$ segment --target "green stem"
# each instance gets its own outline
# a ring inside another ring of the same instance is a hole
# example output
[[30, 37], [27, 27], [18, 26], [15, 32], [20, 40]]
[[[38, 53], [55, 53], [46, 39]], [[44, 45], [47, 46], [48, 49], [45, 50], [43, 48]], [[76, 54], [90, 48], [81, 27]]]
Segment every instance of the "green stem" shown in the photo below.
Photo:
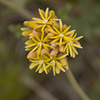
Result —
[[31, 19], [33, 15], [27, 10], [24, 8], [20, 6], [19, 5], [17, 2], [13, 2], [6, 0], [0, 0], [1, 3], [11, 8], [17, 12], [24, 17], [29, 18], [27, 19]]
[[67, 71], [66, 70], [66, 75], [68, 78], [71, 84], [76, 91], [82, 99], [83, 100], [91, 100], [84, 92], [80, 87], [74, 77], [70, 69]]

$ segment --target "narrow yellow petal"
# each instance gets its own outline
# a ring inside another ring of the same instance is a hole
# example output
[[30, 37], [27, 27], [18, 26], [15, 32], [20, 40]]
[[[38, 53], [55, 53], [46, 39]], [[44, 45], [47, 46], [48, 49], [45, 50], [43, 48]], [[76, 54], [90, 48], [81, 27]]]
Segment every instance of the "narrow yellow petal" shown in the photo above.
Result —
[[62, 38], [61, 36], [59, 46], [63, 45], [62, 44]]
[[48, 39], [49, 37], [50, 36], [46, 35], [43, 40], [45, 43]]
[[72, 45], [78, 48], [84, 48], [82, 46], [75, 44]]
[[69, 54], [69, 46], [67, 44], [67, 50], [66, 51], [68, 56]]
[[21, 31], [32, 31], [28, 28], [21, 28]]
[[31, 69], [32, 69], [38, 65], [38, 63], [31, 63], [29, 67]]
[[49, 9], [50, 8], [47, 8], [45, 13], [45, 17], [47, 20]]
[[73, 51], [78, 55], [78, 53], [76, 49], [74, 49], [76, 48], [72, 46]]
[[82, 36], [80, 36], [74, 39], [76, 40], [73, 41], [77, 41], [81, 39], [82, 38], [84, 37]]
[[52, 39], [59, 38], [59, 36], [52, 36], [54, 37], [49, 37]]
[[69, 37], [72, 38], [74, 34], [74, 30]]
[[47, 19], [48, 21], [50, 19], [52, 14], [50, 12], [49, 15]]
[[35, 29], [39, 29], [39, 28], [43, 27], [43, 25], [39, 25], [35, 27]]
[[36, 70], [36, 72], [40, 69], [41, 65], [42, 64], [39, 64]]
[[35, 37], [39, 42], [40, 40], [40, 39], [38, 35], [36, 34], [35, 33]]
[[45, 63], [43, 63], [43, 68], [46, 74], [49, 74], [47, 72]]
[[62, 32], [62, 21], [61, 20], [59, 21], [60, 27], [60, 32]]
[[38, 21], [43, 21], [41, 19], [37, 18], [32, 18], [33, 20]]
[[31, 40], [27, 40], [25, 43], [25, 45], [28, 45], [33, 44], [33, 41]]
[[50, 67], [52, 64], [49, 63], [46, 67], [46, 69]]
[[43, 47], [46, 49], [48, 49], [48, 47], [52, 47], [48, 44], [43, 43]]
[[44, 69], [42, 66], [39, 70], [39, 73], [41, 73], [45, 70]]
[[60, 72], [59, 66], [58, 68], [56, 65], [56, 73], [59, 74]]
[[38, 43], [38, 41], [33, 38], [31, 39], [36, 43]]
[[41, 30], [42, 30], [43, 33], [44, 31], [45, 26], [46, 28], [46, 24], [44, 24]]
[[71, 46], [69, 46], [70, 55], [72, 58], [72, 50]]
[[73, 31], [66, 32], [65, 35], [69, 35], [75, 32], [77, 30], [71, 30]]
[[77, 32], [73, 37], [73, 39], [76, 38], [77, 34]]
[[56, 39], [54, 39], [51, 43], [51, 44], [58, 41], [60, 39], [58, 38]]
[[61, 67], [63, 66], [57, 61], [56, 60], [57, 65], [59, 68], [60, 69], [64, 72], [65, 72], [65, 69]]
[[72, 38], [65, 36], [63, 36], [63, 39], [66, 41], [72, 41]]
[[72, 57], [75, 58], [75, 52], [72, 52]]
[[41, 45], [38, 49], [37, 54], [39, 56], [41, 52]]
[[56, 73], [55, 66], [55, 65], [53, 65], [53, 73], [55, 77], [55, 71]]
[[56, 35], [57, 34], [59, 34], [53, 30], [49, 29], [50, 32]]
[[59, 34], [55, 32], [51, 27], [52, 26], [47, 25], [47, 26], [49, 29], [49, 31], [55, 34]]
[[58, 33], [60, 34], [60, 32], [57, 28], [53, 26], [54, 30]]
[[58, 57], [55, 59], [59, 60], [66, 57], [67, 55], [66, 53], [65, 55]]
[[26, 31], [22, 32], [22, 35], [25, 36], [29, 36], [30, 33], [32, 33], [32, 31]]
[[37, 45], [36, 47], [29, 52], [30, 53], [34, 52], [38, 47]]
[[39, 13], [42, 19], [44, 20], [44, 16], [41, 9], [37, 9], [39, 10]]
[[36, 43], [34, 43], [32, 44], [24, 47], [27, 48], [37, 45], [36, 44]]
[[43, 24], [43, 21], [33, 21], [36, 23]]
[[69, 30], [71, 26], [69, 26], [62, 32], [63, 34]]
[[[41, 40], [42, 41], [43, 41], [44, 35], [44, 31], [42, 31]], [[42, 28], [43, 28], [43, 27], [42, 26]]]
[[26, 21], [25, 20], [24, 25], [30, 27], [28, 28], [32, 28], [32, 29], [36, 27], [38, 25], [33, 21]]

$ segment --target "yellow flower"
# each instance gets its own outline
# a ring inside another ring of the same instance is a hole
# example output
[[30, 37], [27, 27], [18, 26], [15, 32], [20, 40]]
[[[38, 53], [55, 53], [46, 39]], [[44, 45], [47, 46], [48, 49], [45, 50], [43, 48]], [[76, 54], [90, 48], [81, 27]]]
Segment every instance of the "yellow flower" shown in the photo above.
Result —
[[78, 41], [80, 39], [84, 37], [82, 36], [75, 38], [77, 34], [74, 35], [75, 31], [75, 30], [68, 31], [70, 27], [69, 25], [68, 28], [65, 24], [63, 27], [62, 22], [60, 19], [59, 24], [58, 26], [53, 26], [53, 27], [52, 29], [49, 25], [48, 28], [49, 26], [49, 31], [55, 34], [52, 38], [51, 36], [52, 42], [51, 40], [51, 44], [56, 42], [56, 44], [59, 44], [60, 52], [65, 52], [66, 50], [68, 56], [70, 53], [70, 56], [74, 58], [76, 53], [77, 55], [78, 53], [75, 48], [75, 47], [80, 48], [82, 48]]
[[37, 51], [37, 55], [40, 55], [41, 51], [42, 48], [49, 49], [47, 48], [51, 46], [50, 45], [46, 43], [46, 42], [48, 38], [48, 36], [45, 36], [44, 38], [44, 32], [42, 32], [41, 37], [38, 37], [37, 33], [36, 35], [35, 33], [35, 37], [30, 40], [29, 40], [24, 44], [28, 45], [25, 47], [27, 52], [27, 50], [32, 50], [28, 53], [31, 53], [35, 51], [36, 49]]
[[51, 37], [52, 40], [51, 44], [55, 42], [59, 42], [58, 43], [60, 47], [65, 41], [65, 40], [69, 40], [70, 42], [71, 38], [68, 37], [68, 35], [74, 33], [75, 31], [76, 30], [68, 31], [69, 30], [71, 26], [67, 26], [65, 25], [63, 26], [62, 22], [60, 19], [58, 27], [56, 26], [50, 27], [52, 26], [48, 26], [50, 33], [51, 31], [54, 35], [55, 36]]
[[[60, 72], [60, 70], [64, 72], [65, 72], [65, 69], [68, 70], [68, 66], [67, 63], [65, 63], [66, 58], [67, 54], [58, 56], [59, 55], [52, 56], [52, 58], [48, 52], [48, 58], [49, 62], [47, 66], [47, 71], [49, 67], [49, 69], [52, 69], [53, 67], [53, 73], [55, 77], [55, 74], [59, 74]], [[62, 62], [64, 63], [61, 63]], [[49, 71], [50, 71], [51, 70], [49, 70]]]
[[46, 57], [42, 55], [43, 56], [38, 56], [38, 58], [34, 58], [33, 60], [29, 60], [32, 62], [29, 67], [31, 69], [35, 68], [36, 66], [36, 72], [39, 71], [39, 73], [42, 73], [44, 70], [46, 74], [48, 74], [47, 69], [47, 65], [49, 61], [47, 58], [48, 57]]
[[27, 56], [28, 59], [32, 62], [29, 67], [31, 69], [36, 68], [36, 72], [42, 73], [43, 71], [47, 74], [49, 73], [52, 68], [53, 70], [53, 74], [55, 75], [60, 73], [60, 71], [66, 72], [64, 71], [68, 70], [68, 65], [66, 60], [66, 56], [69, 56], [74, 58], [77, 53], [78, 55], [76, 48], [82, 48], [82, 47], [78, 41], [79, 40], [84, 37], [82, 36], [76, 37], [77, 35], [78, 34], [74, 32], [76, 31], [74, 30], [69, 31], [69, 30], [71, 26], [63, 25], [61, 20], [56, 18], [55, 13], [53, 10], [50, 10], [50, 12], [48, 7], [45, 12], [43, 10], [39, 9], [39, 13], [41, 17], [41, 19], [37, 18], [31, 18], [34, 20], [30, 21], [25, 21], [24, 24], [26, 27], [20, 29], [24, 32], [22, 32], [22, 35], [27, 37], [30, 39], [25, 42], [25, 50], [29, 52]]
[[55, 17], [55, 12], [52, 10], [50, 10], [50, 12], [48, 7], [45, 12], [43, 10], [39, 9], [38, 8], [41, 19], [37, 18], [31, 18], [35, 21], [34, 22], [38, 24], [35, 28], [38, 29], [38, 28], [42, 28], [43, 31], [44, 29], [47, 25], [52, 25], [53, 23], [54, 22], [58, 20], [60, 20]]
[[[66, 51], [68, 55], [70, 54], [70, 56], [74, 58], [76, 53], [78, 55], [78, 52], [77, 52], [76, 48], [84, 48], [80, 45], [80, 43], [77, 41], [84, 37], [83, 36], [80, 36], [76, 38], [77, 33], [73, 36], [73, 34], [70, 35], [69, 38], [72, 38], [72, 40], [71, 41], [68, 41], [67, 40], [65, 41], [65, 48], [64, 48]], [[75, 47], [77, 47], [75, 48]]]

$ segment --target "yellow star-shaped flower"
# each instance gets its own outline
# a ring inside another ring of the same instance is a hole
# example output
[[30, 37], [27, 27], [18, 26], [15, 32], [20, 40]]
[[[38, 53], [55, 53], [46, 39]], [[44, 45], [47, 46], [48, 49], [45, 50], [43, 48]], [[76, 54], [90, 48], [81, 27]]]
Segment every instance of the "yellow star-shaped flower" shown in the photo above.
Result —
[[37, 18], [31, 18], [35, 21], [34, 22], [38, 24], [35, 28], [38, 29], [38, 28], [42, 28], [42, 32], [44, 28], [48, 25], [52, 25], [52, 22], [55, 21], [60, 20], [55, 17], [55, 12], [52, 10], [50, 10], [50, 12], [48, 7], [45, 12], [43, 10], [39, 9], [39, 12], [41, 19]]
[[36, 70], [36, 72], [39, 71], [39, 73], [42, 73], [44, 70], [46, 74], [48, 74], [47, 69], [47, 65], [49, 61], [48, 57], [45, 57], [43, 54], [42, 56], [38, 56], [38, 58], [34, 58], [33, 60], [29, 60], [32, 62], [29, 67], [31, 69], [35, 68], [36, 67], [37, 67]]
[[[42, 32], [41, 37], [38, 37], [38, 35], [36, 33], [35, 36], [36, 37], [32, 38], [33, 39], [29, 41], [29, 40], [26, 42], [27, 46], [26, 47], [25, 46], [26, 50], [30, 50], [30, 49], [32, 50], [28, 53], [31, 53], [35, 51], [36, 50], [37, 50], [37, 54], [38, 56], [41, 52], [42, 47], [43, 48], [48, 49], [49, 46], [50, 48], [50, 45], [46, 43], [46, 42], [48, 38], [48, 36], [45, 36], [44, 38], [44, 32]], [[27, 44], [28, 41], [30, 42], [28, 43]]]
[[[79, 40], [84, 37], [82, 36], [80, 36], [76, 38], [77, 34], [77, 32], [73, 37], [73, 34], [72, 34], [68, 37], [73, 39], [71, 41], [67, 41], [66, 39], [65, 44], [65, 49], [68, 55], [70, 54], [70, 56], [74, 58], [76, 53], [78, 56], [78, 53], [76, 49], [77, 48], [83, 48], [78, 41]], [[75, 49], [75, 47], [76, 47], [76, 48]]]
[[67, 40], [71, 41], [70, 40], [72, 39], [67, 36], [70, 34], [71, 34], [75, 32], [75, 30], [69, 31], [67, 30], [69, 30], [71, 26], [66, 27], [68, 26], [65, 25], [64, 27], [63, 25], [61, 20], [60, 19], [58, 27], [54, 26], [53, 27], [53, 28], [49, 26], [48, 27], [50, 32], [54, 34], [54, 35], [55, 36], [51, 37], [52, 41], [51, 44], [55, 42], [58, 42], [59, 46], [60, 46]]
[[[56, 55], [52, 57], [51, 57], [49, 53], [47, 53], [49, 62], [47, 66], [47, 70], [49, 68], [50, 69], [50, 67], [53, 68], [53, 74], [56, 75], [54, 74], [59, 74], [60, 72], [60, 70], [64, 72], [65, 72], [65, 68], [66, 69], [68, 70], [68, 66], [66, 62], [66, 58], [67, 54], [58, 56], [59, 55]], [[62, 60], [63, 63], [61, 63]], [[64, 61], [65, 59], [65, 63]], [[51, 70], [49, 70], [49, 71], [50, 71]]]

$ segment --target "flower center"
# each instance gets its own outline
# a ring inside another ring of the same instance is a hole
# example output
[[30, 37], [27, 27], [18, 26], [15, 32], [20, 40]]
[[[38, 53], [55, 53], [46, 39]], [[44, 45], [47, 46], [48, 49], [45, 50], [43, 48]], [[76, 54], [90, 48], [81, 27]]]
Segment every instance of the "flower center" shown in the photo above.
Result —
[[42, 42], [39, 42], [38, 45], [41, 46], [42, 44]]
[[61, 33], [60, 32], [59, 37], [63, 37], [64, 35], [65, 34]]
[[51, 63], [55, 65], [55, 60], [52, 60]]
[[43, 21], [44, 24], [48, 22], [47, 21], [49, 20], [45, 19]]
[[43, 60], [41, 60], [40, 59], [39, 64], [43, 64]]
[[72, 42], [68, 42], [68, 45], [71, 46], [72, 44]]

